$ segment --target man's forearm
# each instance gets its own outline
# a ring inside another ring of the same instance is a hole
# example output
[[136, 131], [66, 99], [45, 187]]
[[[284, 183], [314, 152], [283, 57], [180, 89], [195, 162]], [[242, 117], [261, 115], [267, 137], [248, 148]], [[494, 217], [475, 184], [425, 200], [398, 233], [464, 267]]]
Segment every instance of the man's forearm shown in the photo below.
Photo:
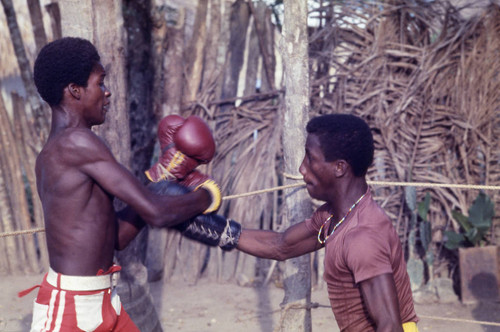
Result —
[[135, 211], [128, 206], [117, 213], [117, 237], [115, 245], [115, 250], [121, 250], [125, 248], [135, 237], [145, 225], [145, 223]]

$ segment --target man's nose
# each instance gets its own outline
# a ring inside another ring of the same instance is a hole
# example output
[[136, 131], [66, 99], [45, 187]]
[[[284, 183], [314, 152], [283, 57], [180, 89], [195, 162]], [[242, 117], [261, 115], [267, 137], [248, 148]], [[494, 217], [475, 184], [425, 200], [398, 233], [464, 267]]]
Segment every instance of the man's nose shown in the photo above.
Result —
[[299, 167], [299, 173], [303, 176], [305, 176], [306, 171], [306, 167], [304, 165], [304, 161], [302, 161], [301, 165]]

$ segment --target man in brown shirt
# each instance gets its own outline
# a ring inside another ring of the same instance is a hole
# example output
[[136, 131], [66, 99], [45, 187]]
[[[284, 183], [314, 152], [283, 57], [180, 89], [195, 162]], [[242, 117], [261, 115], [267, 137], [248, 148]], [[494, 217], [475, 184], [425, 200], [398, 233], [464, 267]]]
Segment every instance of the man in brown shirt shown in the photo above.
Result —
[[299, 170], [305, 181], [307, 190], [311, 197], [326, 202], [311, 218], [294, 225], [282, 232], [242, 229], [237, 248], [247, 253], [264, 258], [283, 260], [325, 248], [325, 276], [332, 308], [341, 331], [358, 332], [381, 331], [404, 332], [415, 332], [417, 319], [414, 309], [409, 280], [400, 241], [389, 219], [372, 198], [365, 177], [367, 171], [373, 160], [374, 146], [370, 128], [362, 119], [346, 114], [330, 114], [313, 118], [306, 127], [308, 134], [305, 149], [305, 156]]

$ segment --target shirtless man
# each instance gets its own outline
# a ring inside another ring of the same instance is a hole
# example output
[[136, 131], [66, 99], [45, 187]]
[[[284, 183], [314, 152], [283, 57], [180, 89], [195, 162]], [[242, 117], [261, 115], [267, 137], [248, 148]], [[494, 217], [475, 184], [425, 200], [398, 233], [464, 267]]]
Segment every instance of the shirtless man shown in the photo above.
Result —
[[[35, 84], [41, 96], [52, 108], [51, 130], [47, 141], [36, 161], [37, 190], [43, 206], [50, 268], [41, 285], [34, 306], [32, 331], [139, 331], [122, 307], [112, 283], [112, 275], [121, 268], [113, 264], [114, 250], [124, 249], [146, 223], [158, 227], [172, 227], [200, 214], [216, 210], [220, 203], [220, 193], [215, 185], [207, 186], [180, 196], [160, 196], [145, 187], [122, 165], [118, 163], [105, 143], [91, 130], [92, 126], [103, 124], [110, 108], [110, 92], [104, 82], [106, 74], [96, 48], [88, 40], [66, 37], [48, 44], [42, 49], [35, 62], [34, 71]], [[122, 211], [115, 211], [113, 201], [115, 197], [128, 204]]]

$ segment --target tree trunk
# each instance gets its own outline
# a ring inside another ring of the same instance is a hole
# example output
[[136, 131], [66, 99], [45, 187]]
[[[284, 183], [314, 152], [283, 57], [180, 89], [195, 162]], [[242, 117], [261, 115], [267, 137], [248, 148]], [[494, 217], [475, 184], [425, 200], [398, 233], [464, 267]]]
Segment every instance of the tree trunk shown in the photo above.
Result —
[[[157, 0], [152, 3], [150, 12], [152, 22], [150, 32], [152, 37], [151, 46], [151, 60], [153, 64], [153, 84], [152, 109], [155, 122], [151, 132], [157, 133], [156, 124], [165, 116], [171, 114], [179, 114], [182, 96], [183, 80], [183, 33], [184, 22], [183, 11], [180, 12], [173, 25], [169, 25], [166, 17], [169, 12], [176, 12], [173, 8], [164, 6]], [[171, 252], [167, 250], [174, 234], [166, 229], [148, 227], [145, 247], [146, 249], [144, 263], [148, 271], [148, 281], [159, 281], [167, 274], [167, 278], [174, 272], [169, 269], [175, 267], [176, 253], [175, 249]], [[160, 152], [159, 142], [154, 135], [153, 139], [154, 151], [153, 160], [157, 159]], [[170, 265], [165, 266], [165, 262], [174, 264]]]
[[186, 73], [185, 80], [186, 80], [183, 104], [186, 104], [195, 101], [197, 93], [199, 89], [202, 78], [203, 64], [203, 55], [205, 46], [207, 26], [207, 16], [208, 0], [199, 0], [198, 3], [194, 25], [193, 29], [193, 33], [185, 53], [186, 65], [185, 69]]
[[[285, 167], [285, 172], [292, 174], [297, 174], [303, 155], [303, 148], [305, 144], [305, 135], [304, 124], [308, 121], [309, 99], [307, 12], [307, 2], [291, 0], [284, 3], [285, 10], [284, 14], [283, 37], [281, 46], [285, 65], [285, 88], [286, 86], [283, 143]], [[283, 303], [281, 331], [311, 331], [311, 312], [309, 307], [311, 296], [311, 285], [310, 254], [285, 261], [284, 281], [285, 295]], [[312, 210], [311, 202], [304, 189], [287, 190], [285, 194], [286, 224], [292, 224], [303, 221], [311, 214]], [[286, 178], [286, 184], [291, 184], [292, 180]]]
[[[12, 170], [9, 164], [10, 156], [15, 156], [15, 147], [9, 134], [11, 131], [9, 120], [1, 94], [0, 95], [0, 130], [2, 134], [0, 136], [0, 146], [1, 148], [0, 159], [0, 226], [2, 232], [11, 232], [16, 230], [16, 221], [13, 208], [12, 199], [18, 199], [11, 190], [12, 188]], [[4, 253], [4, 259], [2, 259], [2, 264], [8, 273], [14, 274], [24, 272], [23, 267], [26, 263], [24, 257], [24, 253], [19, 246], [21, 239], [14, 237], [6, 237], [2, 239], [2, 249]]]
[[12, 0], [1, 0], [7, 21], [10, 34], [19, 67], [22, 80], [27, 94], [27, 98], [32, 112], [31, 116], [34, 120], [36, 131], [38, 135], [37, 137], [33, 137], [37, 150], [40, 151], [42, 144], [48, 136], [49, 122], [50, 117], [48, 108], [41, 100], [34, 85], [33, 74], [31, 70], [32, 67], [26, 54], [22, 37], [13, 6]]
[[262, 50], [263, 62], [265, 65], [262, 69], [263, 73], [261, 75], [262, 83], [260, 89], [261, 92], [266, 92], [274, 90], [276, 87], [275, 77], [276, 73], [276, 65], [275, 42], [274, 36], [276, 28], [272, 22], [271, 17], [271, 9], [260, 2], [256, 9], [257, 17], [259, 18], [261, 35], [260, 36], [262, 40], [261, 45]]
[[[2, 174], [6, 192], [8, 193], [8, 208], [13, 222], [11, 230], [27, 229], [31, 228], [31, 220], [23, 175], [23, 169], [19, 152], [14, 135], [13, 127], [2, 101], [0, 103], [0, 130], [1, 134], [0, 146], [2, 147], [1, 160]], [[40, 269], [38, 262], [34, 240], [30, 235], [25, 237], [18, 237], [14, 239], [16, 244], [16, 255], [15, 260], [19, 261], [20, 265], [20, 270], [15, 269], [11, 272], [34, 272], [38, 273]]]
[[38, 54], [42, 47], [47, 43], [47, 39], [43, 23], [43, 18], [40, 4], [40, 0], [27, 0], [27, 3], [33, 30], [36, 48], [36, 53]]
[[[3, 201], [3, 216], [6, 222], [4, 229], [16, 230], [32, 228], [33, 223], [28, 202], [33, 202], [34, 219], [35, 223], [43, 227], [43, 221], [38, 204], [34, 202], [33, 196], [36, 191], [36, 186], [32, 176], [34, 168], [34, 154], [38, 153], [47, 136], [48, 130], [48, 108], [40, 99], [34, 85], [32, 67], [27, 57], [13, 5], [11, 0], [1, 0], [6, 17], [12, 42], [29, 103], [29, 109], [25, 108], [19, 98], [14, 95], [12, 101], [15, 119], [11, 121], [2, 102], [2, 113], [0, 117], [3, 125], [2, 134], [2, 155], [5, 159], [2, 163], [3, 171], [2, 175], [3, 185], [9, 195], [5, 197], [8, 201]], [[21, 263], [21, 269], [16, 268], [17, 264], [11, 264], [11, 273], [22, 271], [40, 273], [39, 249], [42, 264], [47, 265], [47, 255], [43, 236], [34, 235], [27, 235], [6, 241], [8, 252], [15, 248], [17, 255], [16, 259]], [[33, 3], [30, 8], [36, 37], [39, 47], [43, 42], [44, 31], [38, 3]], [[23, 144], [23, 134], [29, 134], [29, 144]], [[30, 120], [21, 125], [17, 120], [19, 117]], [[33, 158], [28, 158], [29, 153]], [[16, 244], [13, 248], [12, 244]]]
[[[151, 6], [150, 14], [151, 20], [151, 27], [150, 31], [151, 37], [151, 57], [153, 76], [153, 84], [152, 103], [153, 113], [158, 123], [166, 114], [163, 114], [164, 102], [165, 98], [164, 93], [168, 93], [168, 88], [165, 89], [164, 86], [170, 73], [166, 74], [164, 63], [167, 57], [166, 53], [170, 42], [169, 27], [166, 16], [170, 8], [158, 3], [158, 0], [153, 0]], [[173, 87], [178, 86], [182, 88], [180, 84], [177, 83], [181, 81], [182, 73], [181, 74]], [[182, 59], [182, 50], [179, 57], [179, 59]], [[179, 101], [181, 96], [178, 92]]]
[[134, 157], [131, 160], [131, 170], [144, 184], [148, 181], [143, 171], [149, 168], [156, 138], [155, 131], [157, 120], [152, 110], [154, 82], [151, 78], [154, 76], [151, 34], [152, 22], [150, 17], [151, 7], [150, 0], [125, 0], [124, 5], [124, 21], [127, 32], [127, 80], [128, 84], [127, 93], [127, 108], [130, 119], [131, 152]]
[[204, 54], [204, 61], [203, 74], [201, 88], [206, 97], [210, 96], [213, 98], [218, 95], [214, 88], [215, 84], [218, 80], [221, 67], [217, 64], [218, 53], [224, 44], [220, 37], [222, 37], [221, 32], [221, 0], [213, 0], [208, 4], [210, 5], [207, 19], [211, 22], [207, 29], [208, 31], [206, 38]]
[[249, 4], [254, 20], [254, 27], [256, 31], [260, 50], [262, 57], [262, 72], [265, 76], [261, 78], [261, 85], [266, 86], [263, 91], [272, 90], [274, 89], [274, 57], [272, 57], [274, 43], [272, 30], [269, 26], [270, 20], [270, 13], [269, 8], [264, 2], [258, 2], [256, 8], [250, 0]]
[[[221, 99], [233, 98], [237, 95], [237, 91], [240, 71], [244, 61], [244, 53], [246, 41], [246, 36], [250, 15], [248, 4], [242, 0], [237, 0], [231, 8], [230, 27], [230, 38], [228, 50], [228, 56], [226, 69], [224, 73], [224, 80], [222, 86]], [[233, 105], [221, 105], [221, 113], [226, 111]]]
[[[262, 58], [259, 49], [259, 38], [258, 33], [256, 30], [255, 25], [249, 24], [249, 29], [250, 33], [247, 33], [247, 45], [245, 55], [246, 72], [244, 77], [245, 81], [242, 94], [243, 96], [255, 94], [257, 89], [257, 82], [258, 76], [259, 62]], [[256, 18], [253, 14], [249, 23], [250, 23], [256, 20]]]
[[[167, 38], [166, 52], [164, 55], [161, 68], [163, 75], [163, 88], [158, 87], [162, 96], [161, 107], [156, 114], [159, 119], [171, 114], [181, 114], [181, 109], [183, 85], [179, 82], [184, 82], [183, 78], [184, 58], [184, 41], [185, 19], [185, 9], [179, 9], [175, 24], [167, 26]], [[160, 70], [157, 66], [156, 71]]]
[[58, 3], [50, 3], [45, 6], [50, 18], [53, 40], [60, 39], [62, 36], [61, 17], [60, 8]]
[[[12, 95], [14, 131], [14, 138], [16, 142], [21, 165], [23, 169], [23, 178], [25, 177], [26, 204], [29, 206], [28, 211], [31, 210], [31, 216], [28, 216], [29, 222], [24, 223], [23, 229], [29, 229], [35, 226], [38, 228], [44, 228], [44, 222], [43, 209], [37, 194], [35, 167], [37, 152], [33, 147], [31, 143], [31, 137], [33, 137], [35, 132], [33, 125], [26, 117], [26, 104], [23, 98], [14, 93]], [[23, 235], [25, 241], [34, 242], [30, 252], [28, 252], [28, 256], [40, 261], [38, 262], [33, 262], [34, 272], [39, 273], [42, 266], [44, 271], [49, 266], [48, 251], [46, 243], [45, 234], [44, 232], [31, 235]]]

